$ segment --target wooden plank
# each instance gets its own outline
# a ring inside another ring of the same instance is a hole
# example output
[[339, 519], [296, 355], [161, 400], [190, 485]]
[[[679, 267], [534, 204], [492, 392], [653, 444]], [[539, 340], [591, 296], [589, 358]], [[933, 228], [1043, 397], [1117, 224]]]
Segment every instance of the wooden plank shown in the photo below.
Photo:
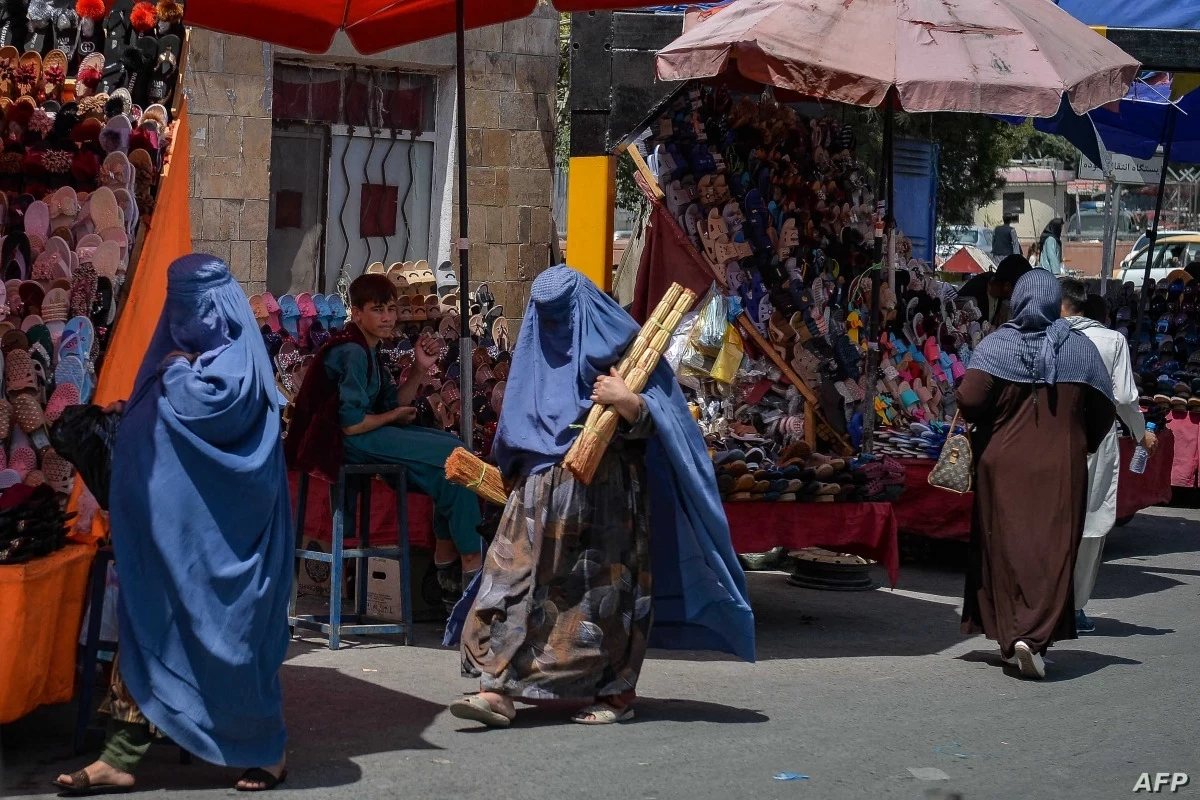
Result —
[[787, 380], [795, 386], [804, 398], [808, 407], [812, 408], [817, 418], [816, 432], [835, 448], [842, 457], [852, 455], [854, 451], [849, 442], [832, 428], [825, 419], [815, 392], [792, 370], [790, 366], [761, 335], [745, 311], [738, 318], [738, 325], [744, 335], [753, 341], [756, 345], [779, 370]]
[[627, 151], [633, 161], [638, 172], [651, 190], [655, 200], [662, 200], [665, 196], [654, 175], [649, 168], [644, 158], [636, 147], [629, 147]]

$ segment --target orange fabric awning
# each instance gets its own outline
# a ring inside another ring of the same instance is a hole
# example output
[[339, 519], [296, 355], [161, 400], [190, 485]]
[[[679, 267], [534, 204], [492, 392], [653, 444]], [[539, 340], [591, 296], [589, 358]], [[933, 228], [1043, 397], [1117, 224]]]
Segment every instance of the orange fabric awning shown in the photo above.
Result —
[[[307, 0], [297, 3], [292, 0], [190, 0], [185, 5], [185, 21], [189, 24], [229, 34], [243, 36], [317, 54], [328, 50], [337, 32], [344, 29], [358, 52], [369, 54], [453, 33], [456, 28], [456, 0]], [[465, 27], [471, 29], [524, 18], [535, 10], [538, 0], [465, 0]], [[647, 7], [662, 4], [662, 0], [553, 0], [558, 11], [571, 12]]]

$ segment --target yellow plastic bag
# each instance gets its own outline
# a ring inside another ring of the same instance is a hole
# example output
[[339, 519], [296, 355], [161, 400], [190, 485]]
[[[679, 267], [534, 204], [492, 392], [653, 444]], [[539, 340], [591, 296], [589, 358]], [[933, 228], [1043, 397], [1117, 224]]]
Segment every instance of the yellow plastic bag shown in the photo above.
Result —
[[731, 383], [739, 370], [744, 358], [744, 345], [741, 335], [734, 325], [727, 323], [726, 331], [720, 351], [714, 361], [710, 374], [713, 379], [726, 384]]

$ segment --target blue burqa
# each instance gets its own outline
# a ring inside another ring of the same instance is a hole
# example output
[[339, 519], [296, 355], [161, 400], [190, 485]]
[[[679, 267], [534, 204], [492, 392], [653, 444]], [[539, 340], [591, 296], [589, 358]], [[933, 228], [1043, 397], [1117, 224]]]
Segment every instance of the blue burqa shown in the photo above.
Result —
[[[121, 676], [144, 716], [184, 749], [211, 763], [239, 767], [269, 766], [282, 760], [285, 738], [279, 671], [288, 645], [287, 608], [290, 597], [294, 540], [288, 486], [280, 435], [280, 410], [269, 358], [245, 295], [220, 259], [189, 254], [169, 266], [167, 301], [120, 426], [114, 454], [111, 514], [115, 559], [122, 579], [119, 608]], [[199, 354], [193, 362], [172, 352]]]
[[[747, 598], [746, 579], [734, 552], [706, 445], [669, 364], [661, 360], [642, 393], [657, 430], [646, 448], [655, 613], [650, 645], [673, 649], [706, 649], [731, 653], [747, 661], [754, 661], [754, 617]], [[546, 270], [534, 283], [515, 352], [493, 452], [505, 477], [534, 474], [560, 463], [579, 433], [578, 425], [592, 405], [590, 398], [596, 378], [615, 365], [641, 329], [634, 320], [586, 277], [565, 265]]]

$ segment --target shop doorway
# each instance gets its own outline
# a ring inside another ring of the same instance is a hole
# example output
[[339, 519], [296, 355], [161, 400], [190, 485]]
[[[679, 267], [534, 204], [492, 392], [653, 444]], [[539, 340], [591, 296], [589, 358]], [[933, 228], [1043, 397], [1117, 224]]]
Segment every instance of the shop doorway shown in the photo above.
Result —
[[324, 283], [326, 209], [327, 205], [327, 166], [329, 158], [329, 131], [326, 127], [294, 123], [277, 123], [273, 132], [268, 240], [267, 290], [278, 296], [288, 293], [311, 292]]

